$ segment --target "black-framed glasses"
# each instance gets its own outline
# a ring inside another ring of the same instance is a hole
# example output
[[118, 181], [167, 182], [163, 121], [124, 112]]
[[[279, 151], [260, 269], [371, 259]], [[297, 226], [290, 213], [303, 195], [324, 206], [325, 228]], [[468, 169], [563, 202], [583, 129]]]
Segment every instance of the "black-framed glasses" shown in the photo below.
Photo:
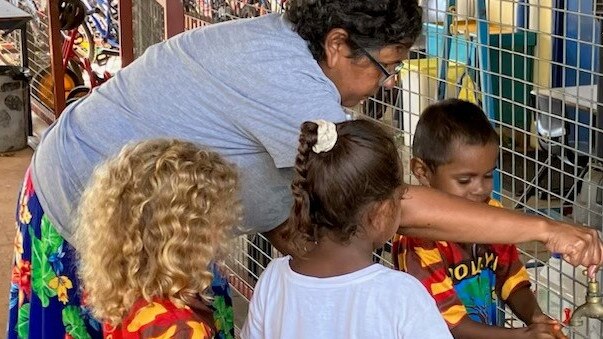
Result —
[[386, 67], [380, 62], [363, 47], [361, 46], [353, 40], [349, 39], [353, 44], [357, 46], [360, 50], [373, 64], [382, 74], [382, 75], [379, 81], [379, 85], [382, 86], [386, 83], [392, 80], [395, 80], [402, 69], [405, 63], [401, 62], [390, 67]]

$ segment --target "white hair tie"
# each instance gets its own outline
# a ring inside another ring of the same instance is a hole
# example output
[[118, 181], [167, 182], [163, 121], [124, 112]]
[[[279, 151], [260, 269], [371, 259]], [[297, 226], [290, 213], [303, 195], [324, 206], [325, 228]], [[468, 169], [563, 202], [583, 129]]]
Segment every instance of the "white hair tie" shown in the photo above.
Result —
[[319, 120], [312, 121], [318, 125], [317, 134], [317, 143], [311, 148], [315, 153], [328, 152], [333, 148], [336, 143], [337, 139], [337, 134], [336, 125], [332, 122], [320, 119]]

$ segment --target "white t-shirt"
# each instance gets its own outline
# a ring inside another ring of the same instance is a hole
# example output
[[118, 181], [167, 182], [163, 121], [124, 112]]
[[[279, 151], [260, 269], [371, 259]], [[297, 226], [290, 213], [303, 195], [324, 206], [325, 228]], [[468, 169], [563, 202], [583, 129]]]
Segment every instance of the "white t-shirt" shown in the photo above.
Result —
[[291, 270], [288, 256], [273, 260], [261, 276], [256, 286], [249, 308], [249, 312], [241, 334], [243, 339], [268, 338], [343, 338], [347, 339], [388, 338], [452, 338], [452, 337], [433, 300], [420, 282], [408, 274], [390, 269], [378, 264], [374, 264], [362, 270], [340, 276], [327, 278], [319, 278], [302, 275]]

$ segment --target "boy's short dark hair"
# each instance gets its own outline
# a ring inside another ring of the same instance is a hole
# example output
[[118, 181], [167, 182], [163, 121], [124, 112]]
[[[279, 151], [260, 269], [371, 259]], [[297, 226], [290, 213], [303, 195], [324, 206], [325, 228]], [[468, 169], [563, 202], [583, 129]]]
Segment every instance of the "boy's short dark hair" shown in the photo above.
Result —
[[417, 124], [412, 146], [413, 156], [421, 159], [434, 172], [438, 166], [449, 163], [452, 152], [451, 148], [457, 144], [478, 145], [484, 146], [491, 143], [499, 144], [499, 136], [480, 107], [470, 102], [457, 99], [448, 99], [426, 107]]

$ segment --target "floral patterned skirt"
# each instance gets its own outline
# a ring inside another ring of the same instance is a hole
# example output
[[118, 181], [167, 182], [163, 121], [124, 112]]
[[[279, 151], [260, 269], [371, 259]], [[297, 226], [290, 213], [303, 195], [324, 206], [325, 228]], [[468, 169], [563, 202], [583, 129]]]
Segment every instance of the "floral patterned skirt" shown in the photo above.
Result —
[[[101, 324], [91, 316], [83, 301], [84, 294], [77, 277], [77, 257], [74, 249], [57, 231], [45, 214], [39, 202], [28, 169], [19, 196], [16, 217], [16, 235], [14, 244], [15, 254], [11, 280], [7, 338], [103, 338]], [[215, 277], [212, 286], [214, 297], [214, 317], [218, 331], [217, 338], [234, 338], [234, 330], [232, 304], [228, 282], [221, 277], [218, 270], [214, 270]]]

